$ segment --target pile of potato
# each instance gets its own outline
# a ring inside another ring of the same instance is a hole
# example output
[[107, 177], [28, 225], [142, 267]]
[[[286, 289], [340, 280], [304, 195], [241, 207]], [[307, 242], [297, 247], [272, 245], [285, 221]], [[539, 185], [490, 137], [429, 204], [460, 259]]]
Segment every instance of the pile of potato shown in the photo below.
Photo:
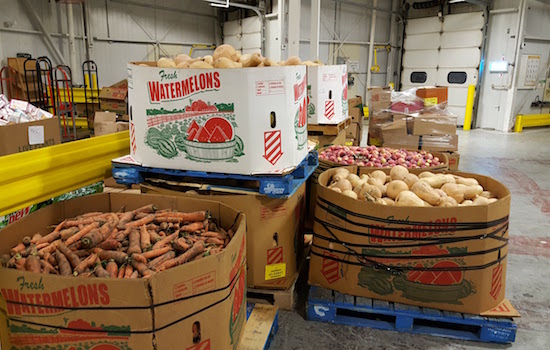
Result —
[[322, 61], [302, 61], [298, 56], [291, 56], [285, 61], [276, 62], [268, 58], [264, 57], [259, 53], [241, 55], [239, 51], [235, 50], [231, 45], [223, 44], [216, 48], [212, 55], [208, 55], [196, 58], [192, 58], [185, 54], [180, 54], [173, 59], [167, 58], [162, 58], [157, 61], [157, 67], [164, 68], [198, 69], [221, 68], [234, 68], [257, 67], [286, 66], [300, 65], [313, 66], [323, 65]]
[[332, 190], [358, 200], [377, 203], [382, 205], [399, 206], [431, 207], [435, 206], [446, 207], [487, 205], [498, 200], [494, 194], [486, 190], [473, 178], [467, 178], [450, 174], [436, 174], [426, 171], [417, 175], [410, 173], [406, 167], [398, 165], [392, 168], [389, 175], [380, 170], [376, 170], [369, 174], [365, 174], [360, 177], [344, 168], [337, 168], [333, 174], [328, 188]]

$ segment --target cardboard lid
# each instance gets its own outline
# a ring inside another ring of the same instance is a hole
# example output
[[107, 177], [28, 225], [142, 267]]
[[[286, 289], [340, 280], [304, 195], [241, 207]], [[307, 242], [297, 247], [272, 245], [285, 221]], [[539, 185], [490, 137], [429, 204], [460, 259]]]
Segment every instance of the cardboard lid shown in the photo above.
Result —
[[125, 101], [128, 93], [127, 86], [126, 88], [116, 87], [117, 88], [109, 87], [105, 87], [103, 88], [102, 88], [99, 94], [99, 98], [102, 99], [111, 99]]
[[115, 123], [116, 121], [116, 117], [117, 117], [116, 113], [108, 112], [95, 112], [94, 118], [94, 122], [110, 122]]

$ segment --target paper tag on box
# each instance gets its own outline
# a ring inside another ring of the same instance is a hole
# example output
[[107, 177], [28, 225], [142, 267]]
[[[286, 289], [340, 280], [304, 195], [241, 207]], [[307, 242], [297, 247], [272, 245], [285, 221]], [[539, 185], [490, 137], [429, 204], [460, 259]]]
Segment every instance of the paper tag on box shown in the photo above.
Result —
[[29, 145], [45, 144], [44, 131], [44, 126], [28, 126], [28, 131]]
[[432, 97], [430, 98], [424, 98], [424, 106], [426, 107], [430, 106], [434, 106], [438, 104], [438, 98], [436, 97]]
[[286, 264], [284, 263], [280, 263], [278, 264], [266, 265], [265, 270], [265, 280], [268, 281], [270, 280], [282, 278], [286, 276]]

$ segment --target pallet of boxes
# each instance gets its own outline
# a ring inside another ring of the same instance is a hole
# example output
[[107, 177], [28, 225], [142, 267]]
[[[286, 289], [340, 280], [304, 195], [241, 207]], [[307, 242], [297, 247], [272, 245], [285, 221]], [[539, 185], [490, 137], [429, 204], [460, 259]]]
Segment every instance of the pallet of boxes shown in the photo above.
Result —
[[447, 110], [447, 87], [427, 87], [397, 92], [382, 88], [372, 89], [370, 93], [370, 108], [372, 116], [369, 122], [369, 144], [381, 145], [385, 147], [402, 148], [413, 150], [423, 150], [444, 152], [449, 160], [449, 170], [458, 170], [459, 155], [458, 151], [458, 136], [456, 132], [457, 117]]
[[129, 121], [127, 104], [128, 94], [128, 83], [126, 79], [107, 87], [102, 88], [99, 93], [99, 98], [101, 110], [95, 112], [92, 120], [89, 120], [89, 124], [93, 122], [94, 135], [99, 136], [117, 132], [124, 131], [129, 129]]
[[[113, 178], [125, 184], [132, 174], [141, 174], [134, 183], [140, 183], [142, 192], [174, 195], [184, 198], [201, 198], [219, 201], [245, 214], [247, 219], [247, 285], [256, 297], [275, 300], [277, 307], [292, 309], [293, 293], [302, 258], [306, 181], [317, 165], [316, 152], [309, 152], [307, 140], [307, 90], [306, 65], [285, 65], [266, 67], [247, 66], [236, 69], [237, 62], [227, 56], [217, 57], [221, 49], [235, 51], [224, 44], [210, 57], [191, 63], [192, 69], [178, 69], [173, 61], [129, 63], [128, 67], [131, 155], [113, 161]], [[184, 54], [175, 58], [180, 66], [189, 66]], [[287, 293], [285, 304], [276, 303], [279, 293]], [[242, 56], [250, 60], [260, 59], [259, 55]], [[222, 69], [230, 65], [235, 69]], [[214, 69], [206, 67], [213, 63]], [[271, 60], [261, 58], [270, 64]]]
[[308, 138], [317, 143], [320, 149], [332, 145], [341, 145], [345, 144], [347, 131], [352, 123], [349, 117], [349, 112], [347, 96], [347, 65], [322, 65], [320, 66], [307, 66], [307, 73], [308, 94], [307, 99], [308, 131]]
[[348, 100], [349, 112], [351, 122], [350, 126], [346, 130], [346, 140], [354, 146], [360, 146], [362, 141], [363, 127], [364, 113], [363, 102], [361, 96], [357, 96]]

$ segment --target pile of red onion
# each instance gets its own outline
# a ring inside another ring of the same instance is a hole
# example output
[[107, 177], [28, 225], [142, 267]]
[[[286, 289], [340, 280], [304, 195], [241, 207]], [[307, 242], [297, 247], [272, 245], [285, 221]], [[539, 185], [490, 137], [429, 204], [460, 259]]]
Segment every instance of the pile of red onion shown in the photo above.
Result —
[[403, 149], [399, 149], [371, 146], [366, 147], [333, 145], [319, 153], [319, 159], [345, 165], [353, 165], [371, 167], [392, 167], [396, 165], [401, 165], [410, 168], [425, 168], [441, 165], [440, 159], [425, 151], [411, 151]]

